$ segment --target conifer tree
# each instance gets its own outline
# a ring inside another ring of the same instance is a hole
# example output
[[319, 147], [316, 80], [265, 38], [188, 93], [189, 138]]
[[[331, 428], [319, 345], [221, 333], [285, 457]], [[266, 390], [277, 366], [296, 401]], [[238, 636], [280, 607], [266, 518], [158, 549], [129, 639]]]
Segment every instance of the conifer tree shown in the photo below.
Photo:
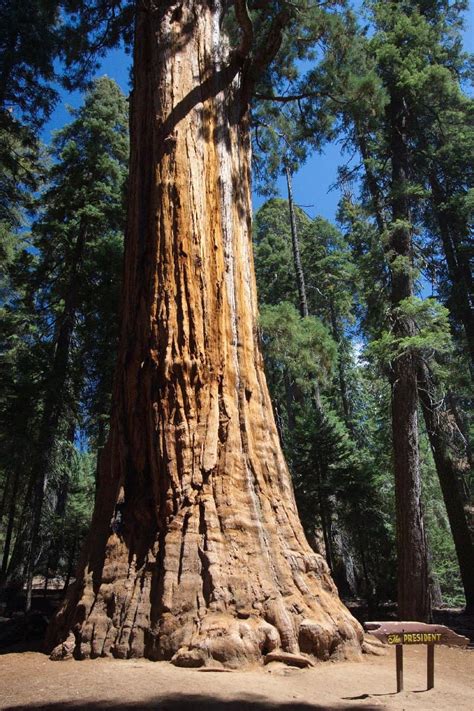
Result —
[[[379, 275], [384, 275], [384, 288], [378, 298], [377, 322], [383, 322], [384, 313], [383, 292], [392, 294], [391, 340], [399, 326], [408, 329], [404, 337], [405, 351], [399, 349], [392, 367], [392, 376], [398, 388], [403, 381], [397, 369], [412, 358], [410, 393], [416, 384], [440, 480], [451, 480], [450, 489], [459, 489], [459, 471], [451, 478], [456, 469], [450, 438], [444, 424], [449, 420], [435, 404], [437, 388], [429, 360], [447, 346], [446, 331], [435, 342], [424, 320], [432, 306], [414, 298], [417, 288], [416, 269], [425, 267], [420, 257], [441, 250], [429, 246], [427, 236], [437, 220], [431, 207], [434, 197], [432, 175], [442, 130], [433, 115], [441, 110], [437, 98], [427, 102], [427, 95], [438, 86], [445, 98], [451, 94], [453, 107], [464, 104], [457, 83], [462, 75], [464, 62], [457, 33], [464, 4], [401, 2], [387, 4], [370, 2], [373, 35], [366, 40], [355, 32], [355, 40], [348, 52], [346, 69], [328, 66], [327, 82], [333, 80], [343, 96], [341, 107], [342, 126], [361, 155], [364, 172], [364, 197], [378, 229], [379, 249]], [[455, 539], [460, 550], [469, 549], [465, 515], [459, 505], [455, 514], [452, 501], [446, 500]], [[441, 310], [433, 308], [433, 334], [444, 317]], [[469, 173], [458, 184], [463, 205], [469, 180]], [[461, 293], [466, 282], [461, 280], [459, 289], [455, 286], [459, 305], [463, 300]], [[450, 255], [445, 253], [439, 263], [449, 263]], [[444, 170], [441, 160], [436, 167], [437, 176]], [[459, 307], [457, 317], [451, 314], [454, 323], [461, 318]], [[417, 471], [415, 449], [412, 470]], [[460, 565], [469, 574], [461, 554]], [[413, 401], [412, 412], [415, 421], [417, 409]], [[394, 422], [394, 437], [401, 432]], [[405, 522], [402, 529], [411, 531], [412, 527]], [[404, 543], [400, 548], [400, 554], [408, 549]], [[399, 501], [405, 501], [405, 495], [400, 492]], [[461, 140], [469, 140], [467, 130]], [[403, 282], [405, 298], [400, 297]], [[466, 600], [472, 597], [466, 587]], [[420, 589], [425, 589], [425, 582], [420, 581]], [[386, 169], [387, 164], [391, 166], [391, 176]], [[347, 171], [341, 176], [351, 179]], [[396, 451], [401, 447], [394, 441]], [[424, 538], [420, 528], [420, 542]]]
[[[43, 214], [33, 227], [33, 243], [38, 256], [29, 273], [31, 304], [37, 313], [36, 322], [42, 329], [42, 348], [49, 356], [50, 364], [43, 363], [41, 391], [42, 410], [31, 458], [31, 466], [23, 510], [16, 537], [15, 545], [8, 567], [7, 586], [26, 577], [27, 589], [26, 609], [30, 608], [32, 579], [38, 555], [40, 530], [46, 489], [54, 488], [54, 472], [57, 461], [66, 455], [59, 447], [63, 440], [73, 447], [75, 432], [81, 423], [80, 403], [86, 380], [85, 361], [95, 359], [89, 343], [79, 340], [85, 328], [94, 326], [95, 348], [114, 349], [114, 328], [105, 331], [105, 344], [92, 317], [90, 290], [118, 277], [103, 270], [103, 252], [110, 247], [112, 255], [122, 232], [124, 219], [123, 196], [128, 150], [126, 100], [115, 83], [105, 77], [96, 81], [86, 97], [84, 106], [74, 112], [74, 121], [56, 134], [53, 146], [54, 163], [49, 171], [47, 188], [42, 196]], [[110, 311], [101, 315], [115, 323], [116, 305], [108, 303]], [[104, 362], [102, 379], [111, 380]], [[95, 306], [95, 314], [104, 307], [103, 303]]]
[[[321, 218], [311, 219], [299, 208], [295, 208], [310, 314], [309, 318], [298, 318], [299, 297], [294, 274], [288, 206], [284, 200], [271, 199], [262, 206], [255, 216], [255, 252], [258, 292], [260, 297], [263, 350], [272, 398], [283, 443], [294, 479], [299, 510], [308, 536], [317, 548], [324, 551], [340, 590], [346, 594], [363, 594], [373, 604], [376, 597], [392, 594], [393, 566], [389, 555], [390, 539], [378, 491], [377, 464], [383, 457], [388, 441], [375, 442], [372, 419], [367, 417], [370, 395], [351, 354], [351, 342], [358, 293], [355, 266], [343, 235], [333, 226]], [[312, 394], [315, 372], [321, 385], [322, 403], [320, 409], [315, 408]], [[361, 536], [359, 515], [368, 518], [367, 535]], [[394, 516], [389, 505], [389, 518]]]

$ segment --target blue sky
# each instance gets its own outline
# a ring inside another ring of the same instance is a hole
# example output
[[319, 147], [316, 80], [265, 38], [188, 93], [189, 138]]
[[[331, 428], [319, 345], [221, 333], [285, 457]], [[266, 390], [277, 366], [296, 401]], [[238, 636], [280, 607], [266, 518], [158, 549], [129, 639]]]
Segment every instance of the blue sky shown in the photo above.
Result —
[[[293, 188], [295, 200], [311, 216], [320, 215], [334, 222], [340, 195], [339, 190], [331, 187], [336, 183], [338, 166], [348, 160], [348, 155], [341, 155], [340, 145], [332, 143], [327, 145], [321, 153], [312, 155], [294, 178]], [[129, 69], [132, 58], [119, 49], [109, 51], [104, 58], [97, 76], [106, 74], [115, 80], [127, 95], [129, 91]], [[70, 93], [62, 92], [60, 101], [43, 132], [43, 140], [48, 143], [50, 139], [52, 131], [61, 127], [70, 120], [67, 105], [77, 107], [81, 102], [81, 96], [79, 92]], [[466, 15], [466, 29], [464, 35], [465, 49], [470, 52], [474, 52], [474, 0], [472, 0]], [[265, 200], [255, 194], [253, 207], [258, 208]], [[281, 179], [278, 184], [282, 197], [286, 196], [285, 182]]]

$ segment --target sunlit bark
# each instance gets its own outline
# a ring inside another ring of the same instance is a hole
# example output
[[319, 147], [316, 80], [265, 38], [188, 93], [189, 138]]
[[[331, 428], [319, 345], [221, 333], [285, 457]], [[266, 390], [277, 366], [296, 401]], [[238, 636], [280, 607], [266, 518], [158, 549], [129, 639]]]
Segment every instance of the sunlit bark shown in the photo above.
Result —
[[70, 637], [77, 656], [144, 656], [197, 666], [213, 660], [231, 666], [257, 660], [272, 650], [312, 654], [322, 659], [360, 649], [361, 629], [339, 600], [325, 561], [308, 546], [298, 518], [290, 478], [281, 450], [258, 347], [257, 305], [250, 232], [250, 147], [246, 101], [242, 94], [242, 62], [229, 53], [220, 27], [223, 11], [219, 4], [190, 1], [139, 14], [136, 33], [135, 82], [132, 105], [132, 148], [128, 227], [126, 239], [121, 344], [116, 378], [110, 438], [101, 462], [98, 495], [89, 539], [83, 554], [79, 577], [49, 632], [50, 647]]

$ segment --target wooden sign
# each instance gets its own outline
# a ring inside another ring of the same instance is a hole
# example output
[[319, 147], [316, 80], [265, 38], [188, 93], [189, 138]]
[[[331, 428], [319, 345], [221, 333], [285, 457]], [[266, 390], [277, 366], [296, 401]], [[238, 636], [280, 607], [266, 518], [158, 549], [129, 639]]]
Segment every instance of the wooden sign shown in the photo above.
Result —
[[442, 644], [450, 646], [458, 646], [465, 647], [469, 642], [468, 638], [458, 635], [446, 626], [433, 624], [420, 623], [412, 621], [400, 622], [385, 622], [366, 622], [365, 629], [381, 641], [391, 645], [406, 644]]
[[368, 622], [364, 625], [367, 632], [373, 635], [378, 639], [383, 642], [396, 647], [396, 664], [397, 692], [403, 691], [403, 645], [427, 644], [427, 690], [434, 688], [434, 646], [438, 644], [465, 647], [470, 643], [468, 638], [457, 634], [446, 626], [422, 623], [412, 621], [400, 622]]

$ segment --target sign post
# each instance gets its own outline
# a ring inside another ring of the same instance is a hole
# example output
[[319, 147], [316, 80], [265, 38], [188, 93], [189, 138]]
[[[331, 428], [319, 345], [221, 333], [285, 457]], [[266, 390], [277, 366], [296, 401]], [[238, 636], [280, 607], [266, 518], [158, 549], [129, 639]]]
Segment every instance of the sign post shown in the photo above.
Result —
[[434, 644], [428, 644], [427, 647], [427, 690], [434, 688], [434, 651], [435, 649]]
[[458, 635], [448, 628], [442, 625], [434, 625], [410, 621], [408, 622], [365, 622], [365, 629], [381, 641], [396, 647], [396, 671], [397, 693], [403, 691], [403, 645], [427, 644], [427, 690], [434, 688], [434, 650], [436, 644], [465, 647], [469, 642], [468, 638]]
[[400, 644], [396, 644], [396, 670], [397, 690], [397, 694], [403, 690], [403, 646]]

